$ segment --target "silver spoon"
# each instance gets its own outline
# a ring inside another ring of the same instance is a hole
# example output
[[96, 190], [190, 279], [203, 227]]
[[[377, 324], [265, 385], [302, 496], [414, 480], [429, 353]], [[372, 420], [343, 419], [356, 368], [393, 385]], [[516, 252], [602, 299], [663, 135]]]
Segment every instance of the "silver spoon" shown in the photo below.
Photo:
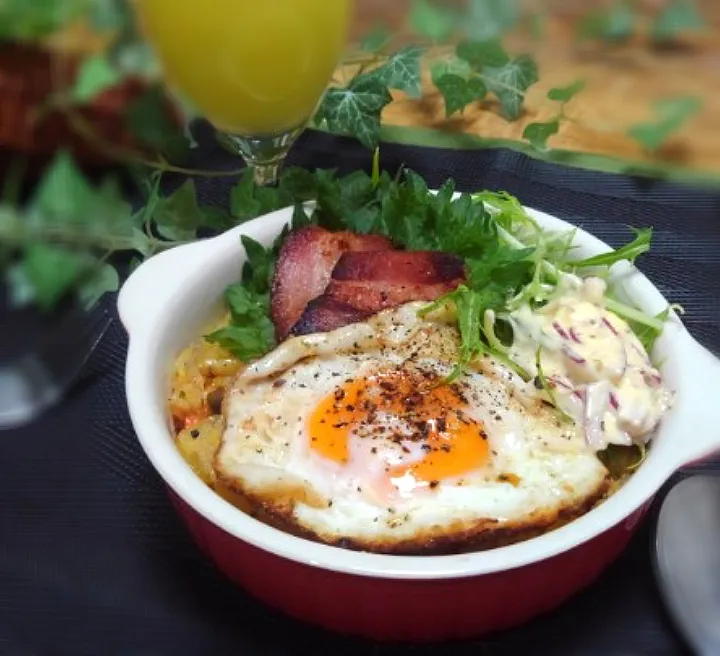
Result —
[[717, 656], [720, 652], [720, 476], [697, 475], [682, 480], [671, 489], [664, 500], [658, 516], [655, 540], [655, 573], [664, 602], [676, 624], [693, 651], [701, 656]]

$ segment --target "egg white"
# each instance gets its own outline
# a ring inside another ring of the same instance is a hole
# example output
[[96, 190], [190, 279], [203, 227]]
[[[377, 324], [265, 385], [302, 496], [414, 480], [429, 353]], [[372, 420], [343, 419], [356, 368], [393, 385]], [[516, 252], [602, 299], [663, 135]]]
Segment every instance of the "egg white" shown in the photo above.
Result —
[[[389, 440], [370, 441], [355, 437], [349, 440], [350, 457], [346, 465], [324, 457], [311, 447], [307, 420], [321, 401], [346, 381], [397, 368], [416, 367], [446, 377], [457, 360], [458, 333], [448, 316], [419, 317], [418, 310], [423, 304], [414, 303], [378, 314], [369, 320], [328, 333], [292, 338], [243, 371], [225, 397], [226, 428], [215, 461], [216, 474], [228, 485], [256, 501], [304, 535], [330, 543], [347, 544], [368, 550], [422, 552], [443, 541], [459, 550], [464, 542], [492, 545], [554, 524], [559, 518], [581, 513], [606, 492], [608, 473], [575, 425], [562, 423], [557, 414], [537, 400], [525, 382], [501, 364], [485, 357], [459, 380], [467, 400], [466, 414], [486, 428], [489, 459], [480, 467], [430, 487], [407, 480], [389, 480], [385, 470], [390, 465], [422, 458], [416, 443], [396, 444]], [[392, 423], [392, 416], [377, 420]]]

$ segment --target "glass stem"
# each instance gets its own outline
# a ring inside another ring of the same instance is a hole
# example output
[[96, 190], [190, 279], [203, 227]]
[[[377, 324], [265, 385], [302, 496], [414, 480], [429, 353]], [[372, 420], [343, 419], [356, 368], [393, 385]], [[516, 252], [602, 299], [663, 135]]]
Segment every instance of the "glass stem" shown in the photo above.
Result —
[[252, 165], [254, 181], [257, 186], [271, 186], [277, 184], [281, 164], [279, 163], [261, 163], [249, 164]]
[[249, 167], [253, 168], [255, 183], [260, 186], [270, 186], [277, 182], [280, 169], [291, 147], [301, 132], [304, 126], [299, 127], [279, 134], [260, 136], [244, 136], [227, 133], [218, 133], [217, 137], [222, 146], [235, 155], [241, 155]]

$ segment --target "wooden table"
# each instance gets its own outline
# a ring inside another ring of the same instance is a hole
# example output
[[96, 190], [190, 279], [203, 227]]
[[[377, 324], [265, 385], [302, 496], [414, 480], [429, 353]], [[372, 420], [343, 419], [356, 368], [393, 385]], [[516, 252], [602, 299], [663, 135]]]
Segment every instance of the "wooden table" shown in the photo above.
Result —
[[[492, 111], [488, 103], [479, 104], [446, 120], [442, 100], [426, 79], [427, 95], [419, 101], [409, 99], [400, 94], [384, 113], [384, 123], [404, 129], [387, 131], [389, 135], [404, 140], [475, 147], [500, 143], [518, 147], [524, 127], [530, 122], [549, 120], [554, 116], [556, 105], [545, 98], [549, 88], [568, 84], [579, 78], [587, 80], [586, 88], [566, 107], [569, 120], [563, 121], [559, 133], [548, 141], [554, 152], [538, 156], [591, 167], [617, 170], [619, 160], [630, 170], [634, 164], [655, 167], [662, 172], [681, 177], [720, 177], [720, 4], [713, 0], [699, 0], [697, 5], [709, 24], [705, 33], [685, 37], [676, 48], [653, 51], [641, 37], [626, 45], [611, 47], [605, 44], [578, 44], [575, 34], [575, 24], [601, 1], [578, 3], [565, 0], [544, 0], [544, 33], [540, 39], [533, 38], [527, 30], [510, 35], [506, 44], [514, 53], [529, 52], [537, 59], [541, 80], [528, 91], [525, 116], [515, 122], [507, 122]], [[703, 107], [654, 154], [646, 152], [625, 133], [630, 126], [653, 119], [653, 103], [659, 99], [687, 95], [702, 99]], [[357, 16], [354, 27], [354, 37], [366, 33], [378, 20], [387, 24], [403, 39], [409, 38], [402, 33], [410, 0], [357, 0]], [[658, 3], [645, 0], [642, 7]]]

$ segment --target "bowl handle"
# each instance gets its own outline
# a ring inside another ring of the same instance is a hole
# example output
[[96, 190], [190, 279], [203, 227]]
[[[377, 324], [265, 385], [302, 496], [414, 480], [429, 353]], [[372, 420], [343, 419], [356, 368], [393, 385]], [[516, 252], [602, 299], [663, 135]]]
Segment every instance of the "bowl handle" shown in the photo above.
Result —
[[247, 235], [267, 246], [272, 244], [278, 231], [291, 220], [291, 208], [283, 208], [247, 223], [239, 225], [217, 236], [191, 243], [177, 246], [154, 256], [139, 266], [124, 283], [118, 298], [118, 307], [120, 318], [128, 333], [133, 333], [139, 326], [153, 320], [153, 316], [160, 306], [156, 299], [160, 296], [164, 298], [182, 288], [188, 279], [196, 275], [198, 270], [203, 264], [202, 260], [215, 257], [227, 248], [235, 249], [240, 248], [240, 235]]
[[682, 398], [677, 399], [676, 425], [672, 431], [677, 437], [679, 446], [677, 467], [685, 466], [707, 457], [720, 450], [720, 360], [698, 342], [685, 331], [681, 331], [676, 337], [676, 346], [683, 355], [682, 372], [678, 387], [682, 392]]
[[159, 305], [157, 298], [161, 295], [165, 296], [183, 285], [186, 277], [196, 269], [199, 257], [213, 248], [209, 244], [210, 240], [178, 246], [153, 256], [136, 268], [121, 287], [117, 302], [120, 319], [128, 334], [132, 334], [139, 326], [152, 320]]

